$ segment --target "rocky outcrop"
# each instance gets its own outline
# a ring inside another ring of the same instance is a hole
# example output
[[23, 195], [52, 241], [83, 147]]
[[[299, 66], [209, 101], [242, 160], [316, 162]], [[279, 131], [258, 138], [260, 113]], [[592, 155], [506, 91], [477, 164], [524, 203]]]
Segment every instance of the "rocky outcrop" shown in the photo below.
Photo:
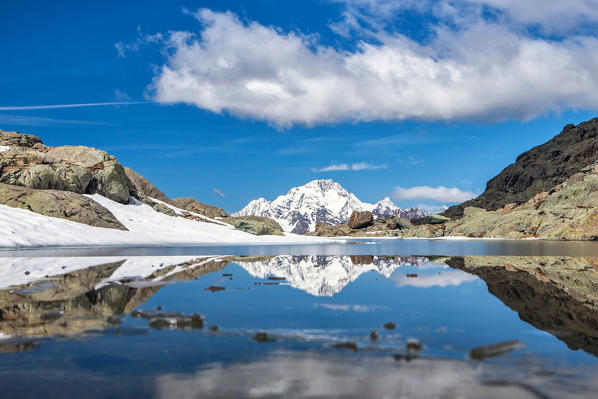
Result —
[[144, 177], [135, 171], [127, 167], [123, 167], [126, 175], [135, 188], [135, 190], [138, 194], [142, 196], [154, 198], [161, 201], [165, 202], [169, 202], [169, 198], [160, 190], [148, 180]]
[[462, 219], [435, 224], [423, 224], [403, 232], [403, 237], [434, 237], [453, 236], [482, 238], [486, 237], [507, 238], [537, 238], [559, 240], [598, 240], [598, 163], [582, 168], [580, 173], [576, 174], [547, 192], [541, 192], [522, 205], [510, 203], [501, 209], [494, 211], [488, 211], [482, 208], [472, 207], [465, 207]]
[[443, 214], [454, 219], [462, 216], [464, 208], [473, 206], [489, 210], [497, 210], [510, 203], [521, 204], [538, 194], [560, 184], [589, 164], [598, 160], [598, 117], [575, 126], [571, 124], [564, 127], [562, 132], [549, 141], [518, 156], [515, 163], [510, 165], [487, 183], [485, 191], [478, 197], [462, 204], [451, 207]]
[[130, 197], [136, 195], [135, 188], [128, 178], [122, 165], [112, 156], [103, 151], [83, 146], [72, 146], [50, 147], [43, 145], [40, 139], [34, 136], [13, 132], [0, 131], [0, 143], [11, 147], [8, 151], [0, 152], [0, 183], [26, 187], [34, 189], [50, 189], [73, 192], [80, 194], [89, 194], [98, 193], [117, 202], [128, 203]]
[[256, 235], [284, 235], [281, 226], [275, 221], [266, 217], [250, 216], [243, 216], [239, 217], [230, 217], [223, 220], [224, 222], [232, 224], [237, 230]]
[[373, 224], [374, 221], [372, 213], [369, 211], [364, 211], [362, 212], [358, 211], [354, 211], [351, 215], [348, 223], [348, 227], [352, 229], [359, 229], [367, 227]]
[[200, 202], [193, 198], [175, 198], [164, 202], [167, 202], [179, 208], [183, 209], [187, 211], [196, 213], [212, 218], [222, 217], [223, 218], [228, 217], [228, 214], [222, 209], [218, 207], [210, 205]]
[[49, 190], [37, 190], [24, 187], [0, 184], [0, 204], [16, 208], [24, 209], [47, 216], [61, 218], [98, 227], [110, 228], [122, 230], [128, 230], [113, 215], [111, 212], [96, 202], [82, 195], [67, 191]]

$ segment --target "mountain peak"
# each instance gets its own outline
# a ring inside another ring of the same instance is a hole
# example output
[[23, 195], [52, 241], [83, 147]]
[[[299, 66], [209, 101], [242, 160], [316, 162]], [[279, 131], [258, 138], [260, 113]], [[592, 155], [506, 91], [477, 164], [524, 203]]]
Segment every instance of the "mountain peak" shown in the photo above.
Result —
[[331, 179], [320, 179], [310, 181], [304, 185], [292, 188], [285, 194], [270, 202], [262, 198], [252, 201], [244, 208], [232, 215], [235, 216], [246, 216], [251, 215], [268, 217], [273, 219], [281, 225], [284, 231], [302, 234], [313, 231], [318, 222], [324, 222], [331, 225], [338, 225], [347, 223], [353, 211], [371, 211], [375, 217], [391, 217], [396, 216], [410, 218], [426, 216], [426, 213], [420, 210], [406, 214], [387, 197], [375, 204], [371, 204], [360, 201], [354, 194], [350, 193], [337, 182]]

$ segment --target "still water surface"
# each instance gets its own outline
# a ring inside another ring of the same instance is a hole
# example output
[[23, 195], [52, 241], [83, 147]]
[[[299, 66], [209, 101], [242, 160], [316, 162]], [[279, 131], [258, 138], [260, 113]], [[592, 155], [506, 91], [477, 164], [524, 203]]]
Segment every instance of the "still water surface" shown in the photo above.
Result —
[[598, 392], [598, 310], [598, 247], [592, 243], [555, 243], [528, 241], [361, 240], [361, 244], [293, 247], [221, 247], [16, 251], [0, 252], [0, 381], [3, 398], [134, 397], [308, 397], [503, 398], [597, 398]]

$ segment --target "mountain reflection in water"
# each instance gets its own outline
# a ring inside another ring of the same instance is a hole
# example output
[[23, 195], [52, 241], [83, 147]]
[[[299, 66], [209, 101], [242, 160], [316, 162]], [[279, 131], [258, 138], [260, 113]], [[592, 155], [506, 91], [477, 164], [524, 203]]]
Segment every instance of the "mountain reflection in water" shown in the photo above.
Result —
[[[130, 361], [143, 361], [147, 350], [177, 353], [176, 346], [193, 345], [195, 356], [184, 371], [161, 363], [160, 369], [147, 370], [147, 378], [153, 378], [151, 392], [157, 396], [237, 396], [251, 391], [254, 396], [351, 396], [383, 396], [430, 397], [451, 391], [450, 397], [542, 397], [548, 392], [561, 392], [554, 397], [585, 397], [598, 391], [583, 374], [598, 367], [598, 359], [573, 350], [579, 349], [598, 356], [598, 258], [584, 257], [498, 257], [344, 256], [192, 256], [0, 258], [3, 273], [0, 284], [0, 372], [0, 382], [19, 379], [21, 375], [11, 362], [26, 362], [31, 368], [42, 367], [44, 357], [69, 356], [94, 346], [121, 347], [144, 343]], [[509, 353], [479, 364], [468, 358], [468, 352], [476, 347], [517, 339], [526, 346], [514, 345]], [[63, 342], [58, 353], [56, 337], [77, 338]], [[566, 344], [566, 349], [543, 330]], [[563, 371], [554, 364], [568, 364]], [[172, 358], [173, 365], [185, 360]]]

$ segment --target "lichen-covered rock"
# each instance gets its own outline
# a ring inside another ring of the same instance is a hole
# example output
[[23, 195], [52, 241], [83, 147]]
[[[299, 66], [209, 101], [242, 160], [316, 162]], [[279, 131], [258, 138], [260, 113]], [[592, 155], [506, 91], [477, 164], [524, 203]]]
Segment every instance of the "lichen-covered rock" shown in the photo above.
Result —
[[281, 226], [275, 221], [266, 217], [250, 216], [243, 216], [239, 217], [230, 217], [223, 220], [225, 222], [232, 224], [237, 229], [255, 235], [284, 235]]
[[135, 188], [126, 175], [124, 168], [117, 162], [115, 158], [103, 151], [83, 146], [72, 146], [50, 147], [44, 146], [37, 137], [14, 132], [0, 132], [0, 143], [10, 146], [10, 150], [0, 152], [0, 183], [39, 189], [50, 189], [73, 192], [80, 194], [89, 194], [98, 193], [112, 200], [122, 203], [128, 203], [130, 197], [136, 194]]
[[362, 212], [358, 211], [354, 211], [351, 215], [348, 224], [349, 227], [353, 229], [359, 229], [367, 227], [374, 223], [373, 214], [369, 211], [364, 211]]
[[229, 215], [222, 209], [218, 207], [210, 205], [200, 202], [193, 198], [176, 198], [166, 201], [179, 208], [202, 215], [212, 218], [220, 217], [225, 219]]
[[177, 216], [176, 212], [171, 208], [161, 203], [156, 203], [151, 207], [156, 211], [165, 214], [169, 216]]
[[123, 230], [128, 230], [114, 216], [111, 212], [99, 204], [85, 196], [67, 191], [49, 190], [39, 190], [23, 187], [4, 184], [0, 184], [0, 204], [16, 208], [24, 209], [47, 216], [61, 218], [93, 226]]

